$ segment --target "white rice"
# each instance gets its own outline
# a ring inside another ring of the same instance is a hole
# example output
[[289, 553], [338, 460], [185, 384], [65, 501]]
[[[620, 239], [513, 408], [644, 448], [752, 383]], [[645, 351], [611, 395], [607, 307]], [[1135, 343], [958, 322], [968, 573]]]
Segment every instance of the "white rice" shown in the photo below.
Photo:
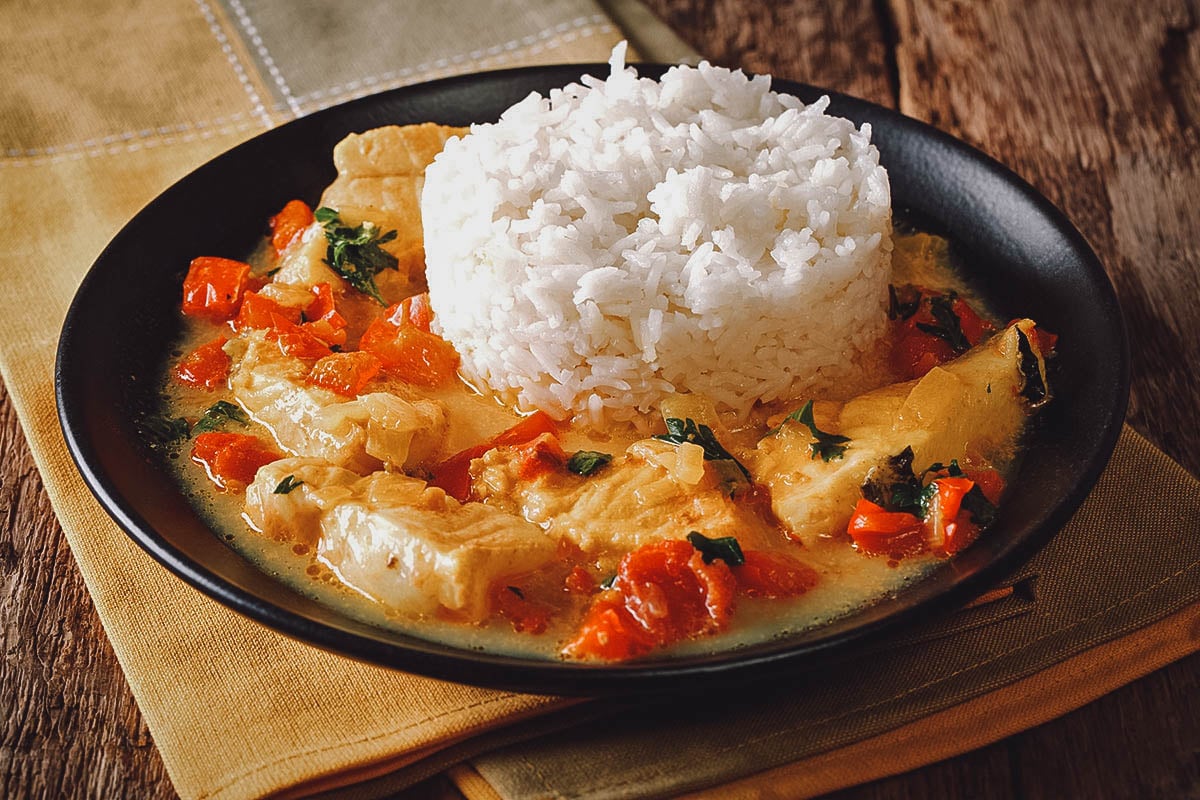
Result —
[[891, 255], [890, 186], [867, 126], [824, 114], [828, 97], [806, 106], [794, 97], [770, 92], [770, 79], [712, 66], [671, 68], [658, 83], [624, 66], [624, 43], [614, 49], [607, 81], [588, 76], [545, 97], [534, 93], [505, 112], [498, 123], [474, 125], [467, 136], [451, 140], [427, 171], [422, 201], [428, 283], [436, 330], [456, 346], [467, 375], [525, 409], [539, 408], [559, 418], [578, 416], [596, 425], [648, 412], [669, 392], [698, 392], [744, 415], [755, 402], [794, 397], [854, 377], [866, 352], [883, 331]]

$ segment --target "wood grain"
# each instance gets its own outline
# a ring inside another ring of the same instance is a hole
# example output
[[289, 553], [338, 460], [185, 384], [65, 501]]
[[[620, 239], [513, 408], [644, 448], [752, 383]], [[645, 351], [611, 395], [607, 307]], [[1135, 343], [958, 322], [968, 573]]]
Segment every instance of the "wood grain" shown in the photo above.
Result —
[[[963, 2], [959, 0], [879, 0], [873, 3], [786, 3], [740, 12], [740, 3], [696, 0], [653, 0], [648, 4], [698, 51], [718, 62], [826, 86], [890, 105], [959, 137], [1006, 163], [1055, 202], [1085, 235], [1110, 273], [1126, 316], [1134, 356], [1130, 423], [1195, 473], [1200, 470], [1200, 227], [1193, 197], [1200, 193], [1197, 139], [1200, 134], [1200, 13], [1195, 2]], [[907, 774], [837, 793], [839, 800], [917, 797], [1200, 797], [1200, 727], [1196, 713], [1200, 654], [1172, 665], [1064, 717], [994, 745]], [[833, 46], [811, 40], [814, 32], [853, 31], [856, 38]], [[881, 86], [880, 74], [892, 74], [891, 83]]]
[[[1110, 272], [1124, 309], [1135, 353], [1131, 423], [1195, 473], [1200, 466], [1200, 218], [1192, 198], [1200, 191], [1200, 18], [1197, 0], [972, 3], [959, 0], [872, 0], [749, 2], [734, 0], [649, 0], [649, 7], [694, 47], [717, 63], [820, 85], [890, 105], [962, 138], [1012, 167], [1058, 204], [1084, 233]], [[0, 711], [0, 797], [171, 797], [175, 794], [106, 639], [47, 500], [6, 394], [0, 391], [0, 516]], [[1200, 797], [1200, 653], [1166, 668], [1058, 720], [984, 748], [910, 773], [839, 792], [837, 798], [978, 797]], [[434, 779], [405, 794], [412, 800], [443, 800], [457, 795], [444, 779]]]
[[0, 389], [0, 452], [5, 453], [0, 473], [0, 617], [4, 624], [0, 631], [0, 706], [3, 710], [0, 735], [0, 797], [170, 797], [174, 795], [163, 766], [99, 622], [85, 586], [51, 508], [6, 392]]

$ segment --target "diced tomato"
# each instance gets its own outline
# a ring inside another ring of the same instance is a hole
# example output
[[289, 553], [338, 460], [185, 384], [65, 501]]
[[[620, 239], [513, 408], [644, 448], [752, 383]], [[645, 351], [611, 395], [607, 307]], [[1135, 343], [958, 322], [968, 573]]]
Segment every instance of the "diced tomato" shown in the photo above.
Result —
[[307, 383], [328, 389], [346, 397], [357, 397], [365, 386], [381, 371], [382, 365], [377, 358], [369, 353], [361, 352], [346, 352], [344, 353], [333, 353], [318, 360], [313, 366], [306, 379]]
[[955, 539], [961, 540], [961, 536], [955, 536], [963, 497], [974, 487], [974, 482], [966, 478], [943, 477], [934, 480], [935, 493], [931, 501], [926, 520], [926, 542], [932, 549], [950, 552], [948, 542]]
[[267, 337], [277, 342], [282, 352], [287, 355], [307, 360], [318, 360], [330, 355], [332, 351], [328, 344], [315, 335], [311, 330], [296, 324], [278, 314], [271, 314], [271, 322]]
[[593, 658], [611, 661], [625, 661], [648, 653], [655, 647], [654, 639], [627, 610], [621, 597], [617, 592], [605, 592], [590, 606], [574, 639], [563, 648], [564, 655], [575, 658]]
[[386, 316], [390, 323], [397, 327], [401, 326], [405, 321], [422, 330], [430, 332], [433, 315], [433, 311], [429, 301], [428, 292], [409, 297], [388, 309]]
[[336, 319], [338, 327], [343, 327], [347, 324], [344, 318], [336, 312], [335, 299], [331, 285], [327, 282], [321, 282], [310, 288], [314, 298], [305, 310], [305, 316], [309, 321], [327, 319], [332, 322]]
[[706, 565], [700, 552], [685, 540], [666, 540], [645, 545], [625, 555], [620, 562], [612, 591], [602, 594], [589, 610], [575, 639], [564, 648], [564, 654], [575, 657], [628, 658], [648, 652], [652, 645], [664, 646], [690, 637], [723, 629], [729, 623], [736, 601], [736, 578], [723, 560], [717, 559]]
[[371, 352], [379, 358], [389, 372], [401, 380], [421, 386], [437, 387], [455, 378], [459, 364], [459, 356], [450, 344], [440, 337], [410, 324], [404, 324], [398, 327], [391, 324], [385, 319], [376, 319], [366, 330], [360, 340], [360, 348]]
[[509, 621], [515, 631], [533, 634], [544, 633], [554, 610], [547, 605], [528, 599], [520, 588], [501, 583], [492, 588], [492, 601], [494, 610]]
[[1044, 359], [1053, 353], [1056, 347], [1058, 338], [1057, 334], [1052, 333], [1039, 327], [1035, 327], [1033, 333], [1036, 347], [1038, 352]]
[[543, 434], [557, 434], [557, 426], [553, 419], [543, 412], [539, 411], [526, 417], [510, 428], [488, 441], [460, 451], [433, 467], [431, 485], [441, 487], [447, 494], [464, 503], [470, 496], [471, 484], [469, 469], [471, 461], [497, 446], [525, 444]]
[[1006, 482], [997, 470], [992, 469], [968, 470], [966, 476], [977, 484], [985, 497], [994, 505], [998, 505]]
[[235, 433], [212, 432], [196, 435], [191, 453], [192, 460], [205, 467], [210, 477], [217, 486], [224, 490], [240, 490], [253, 481], [259, 467], [283, 457], [254, 436]]
[[912, 327], [906, 323], [900, 329], [893, 343], [890, 355], [890, 361], [893, 371], [904, 380], [912, 380], [923, 376], [936, 366], [951, 360], [954, 356], [953, 348], [943, 340]]
[[801, 595], [816, 585], [819, 579], [816, 570], [785, 554], [762, 551], [748, 550], [743, 552], [744, 564], [732, 568], [740, 594], [752, 597], [781, 598]]
[[979, 316], [971, 305], [961, 298], [956, 298], [951, 307], [959, 319], [960, 327], [964, 335], [972, 347], [978, 344], [995, 332], [995, 326]]
[[303, 323], [300, 327], [332, 348], [344, 346], [348, 338], [345, 325], [338, 326], [326, 319], [319, 319], [311, 322]]
[[596, 582], [592, 573], [582, 566], [577, 565], [573, 567], [564, 580], [564, 588], [568, 593], [585, 595], [591, 593], [596, 588]]
[[290, 201], [274, 216], [270, 220], [272, 246], [277, 254], [282, 254], [293, 240], [297, 236], [314, 221], [314, 215], [312, 209], [301, 200], [295, 199]]
[[184, 280], [182, 310], [184, 314], [208, 319], [219, 323], [230, 318], [238, 311], [251, 269], [248, 264], [230, 259], [204, 256], [191, 260], [188, 273]]
[[919, 552], [925, 547], [925, 523], [917, 516], [904, 512], [890, 512], [880, 506], [865, 499], [859, 499], [846, 531], [860, 550], [870, 554], [893, 555], [903, 555]]
[[516, 456], [517, 475], [523, 480], [534, 480], [542, 475], [560, 471], [565, 465], [567, 458], [555, 434], [545, 433], [526, 443], [518, 446]]
[[231, 359], [222, 349], [227, 340], [224, 336], [200, 346], [183, 358], [175, 367], [174, 376], [180, 383], [191, 387], [212, 390], [223, 385], [230, 372]]
[[979, 526], [969, 519], [967, 513], [960, 513], [955, 522], [946, 526], [945, 537], [940, 548], [948, 555], [952, 555], [962, 550], [977, 538], [980, 531]]
[[241, 306], [233, 323], [234, 329], [239, 332], [248, 329], [268, 329], [273, 327], [273, 318], [277, 316], [285, 319], [292, 324], [299, 324], [301, 317], [301, 310], [295, 307], [283, 306], [272, 299], [254, 292], [247, 292], [244, 297]]
[[[942, 297], [940, 293], [918, 289], [919, 305], [916, 312], [907, 319], [898, 322], [895, 327], [890, 359], [892, 370], [903, 379], [910, 380], [922, 377], [934, 367], [952, 360], [958, 354], [946, 340], [921, 329], [920, 325], [928, 326], [938, 324], [931, 310], [931, 298]], [[967, 343], [972, 347], [978, 344], [995, 331], [994, 325], [978, 315], [971, 305], [961, 298], [955, 297], [951, 303], [950, 308], [958, 319], [959, 327]]]

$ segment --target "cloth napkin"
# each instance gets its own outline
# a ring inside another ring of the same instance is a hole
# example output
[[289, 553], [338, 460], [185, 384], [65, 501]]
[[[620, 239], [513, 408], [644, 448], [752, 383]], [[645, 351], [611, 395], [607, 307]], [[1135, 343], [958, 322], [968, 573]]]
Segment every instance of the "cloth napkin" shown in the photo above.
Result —
[[[185, 798], [324, 795], [378, 797], [452, 766], [455, 781], [469, 797], [654, 796], [717, 786], [749, 796], [768, 784], [795, 794], [823, 791], [961, 752], [1063, 712], [1197, 648], [1196, 604], [1200, 599], [1197, 482], [1127, 428], [1112, 466], [1077, 517], [1039, 558], [1000, 587], [993, 601], [906, 633], [834, 675], [799, 676], [794, 686], [718, 704], [704, 714], [670, 705], [623, 706], [471, 688], [360, 664], [283, 637], [212, 602], [160, 568], [107, 519], [73, 468], [55, 417], [52, 374], [57, 335], [76, 286], [101, 248], [142, 205], [196, 166], [258, 132], [313, 110], [371, 92], [452, 74], [535, 63], [604, 61], [615, 42], [626, 36], [647, 60], [693, 60], [686, 47], [630, 0], [473, 1], [435, 6], [379, 0], [337, 5], [280, 0], [94, 0], [83, 15], [68, 4], [22, 2], [5, 17], [0, 154], [0, 208], [7, 223], [0, 250], [0, 371], [94, 604], [177, 790]], [[1106, 669], [1085, 684], [1071, 677], [1099, 663]], [[1108, 569], [1081, 578], [1080, 568], [1110, 561]], [[623, 714], [620, 725], [589, 724], [615, 712]]]

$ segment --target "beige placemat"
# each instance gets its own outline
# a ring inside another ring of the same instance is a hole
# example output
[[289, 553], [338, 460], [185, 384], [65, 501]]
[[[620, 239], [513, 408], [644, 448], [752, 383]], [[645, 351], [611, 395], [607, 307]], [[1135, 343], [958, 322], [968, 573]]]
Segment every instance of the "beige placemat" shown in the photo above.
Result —
[[[379, 796], [486, 749], [500, 748], [495, 761], [475, 764], [507, 792], [516, 774], [504, 772], [505, 745], [604, 712], [598, 706], [470, 688], [378, 669], [320, 652], [266, 630], [197, 594], [153, 563], [108, 520], [75, 474], [56, 423], [52, 386], [53, 350], [67, 305], [89, 264], [119, 227], [158, 192], [199, 164], [259, 131], [326, 105], [390, 87], [455, 73], [534, 63], [604, 60], [621, 35], [607, 14], [632, 26], [630, 38], [653, 59], [688, 58], [685, 46], [660, 28], [631, 0], [475, 1], [465, 4], [403, 5], [381, 0], [339, 5], [279, 0], [146, 0], [130, 3], [100, 0], [82, 14], [69, 5], [19, 2], [8, 9], [0, 59], [9, 78], [0, 88], [4, 112], [0, 153], [0, 207], [8, 223], [0, 249], [0, 369], [49, 493], [111, 641], [178, 791], [185, 797], [252, 797], [276, 792], [315, 793], [361, 782], [349, 796]], [[776, 764], [745, 760], [739, 768], [707, 777], [708, 784]], [[621, 791], [662, 791], [665, 783], [641, 784], [631, 777]], [[749, 721], [754, 730], [770, 731], [770, 720]], [[780, 765], [801, 754], [775, 753]]]

